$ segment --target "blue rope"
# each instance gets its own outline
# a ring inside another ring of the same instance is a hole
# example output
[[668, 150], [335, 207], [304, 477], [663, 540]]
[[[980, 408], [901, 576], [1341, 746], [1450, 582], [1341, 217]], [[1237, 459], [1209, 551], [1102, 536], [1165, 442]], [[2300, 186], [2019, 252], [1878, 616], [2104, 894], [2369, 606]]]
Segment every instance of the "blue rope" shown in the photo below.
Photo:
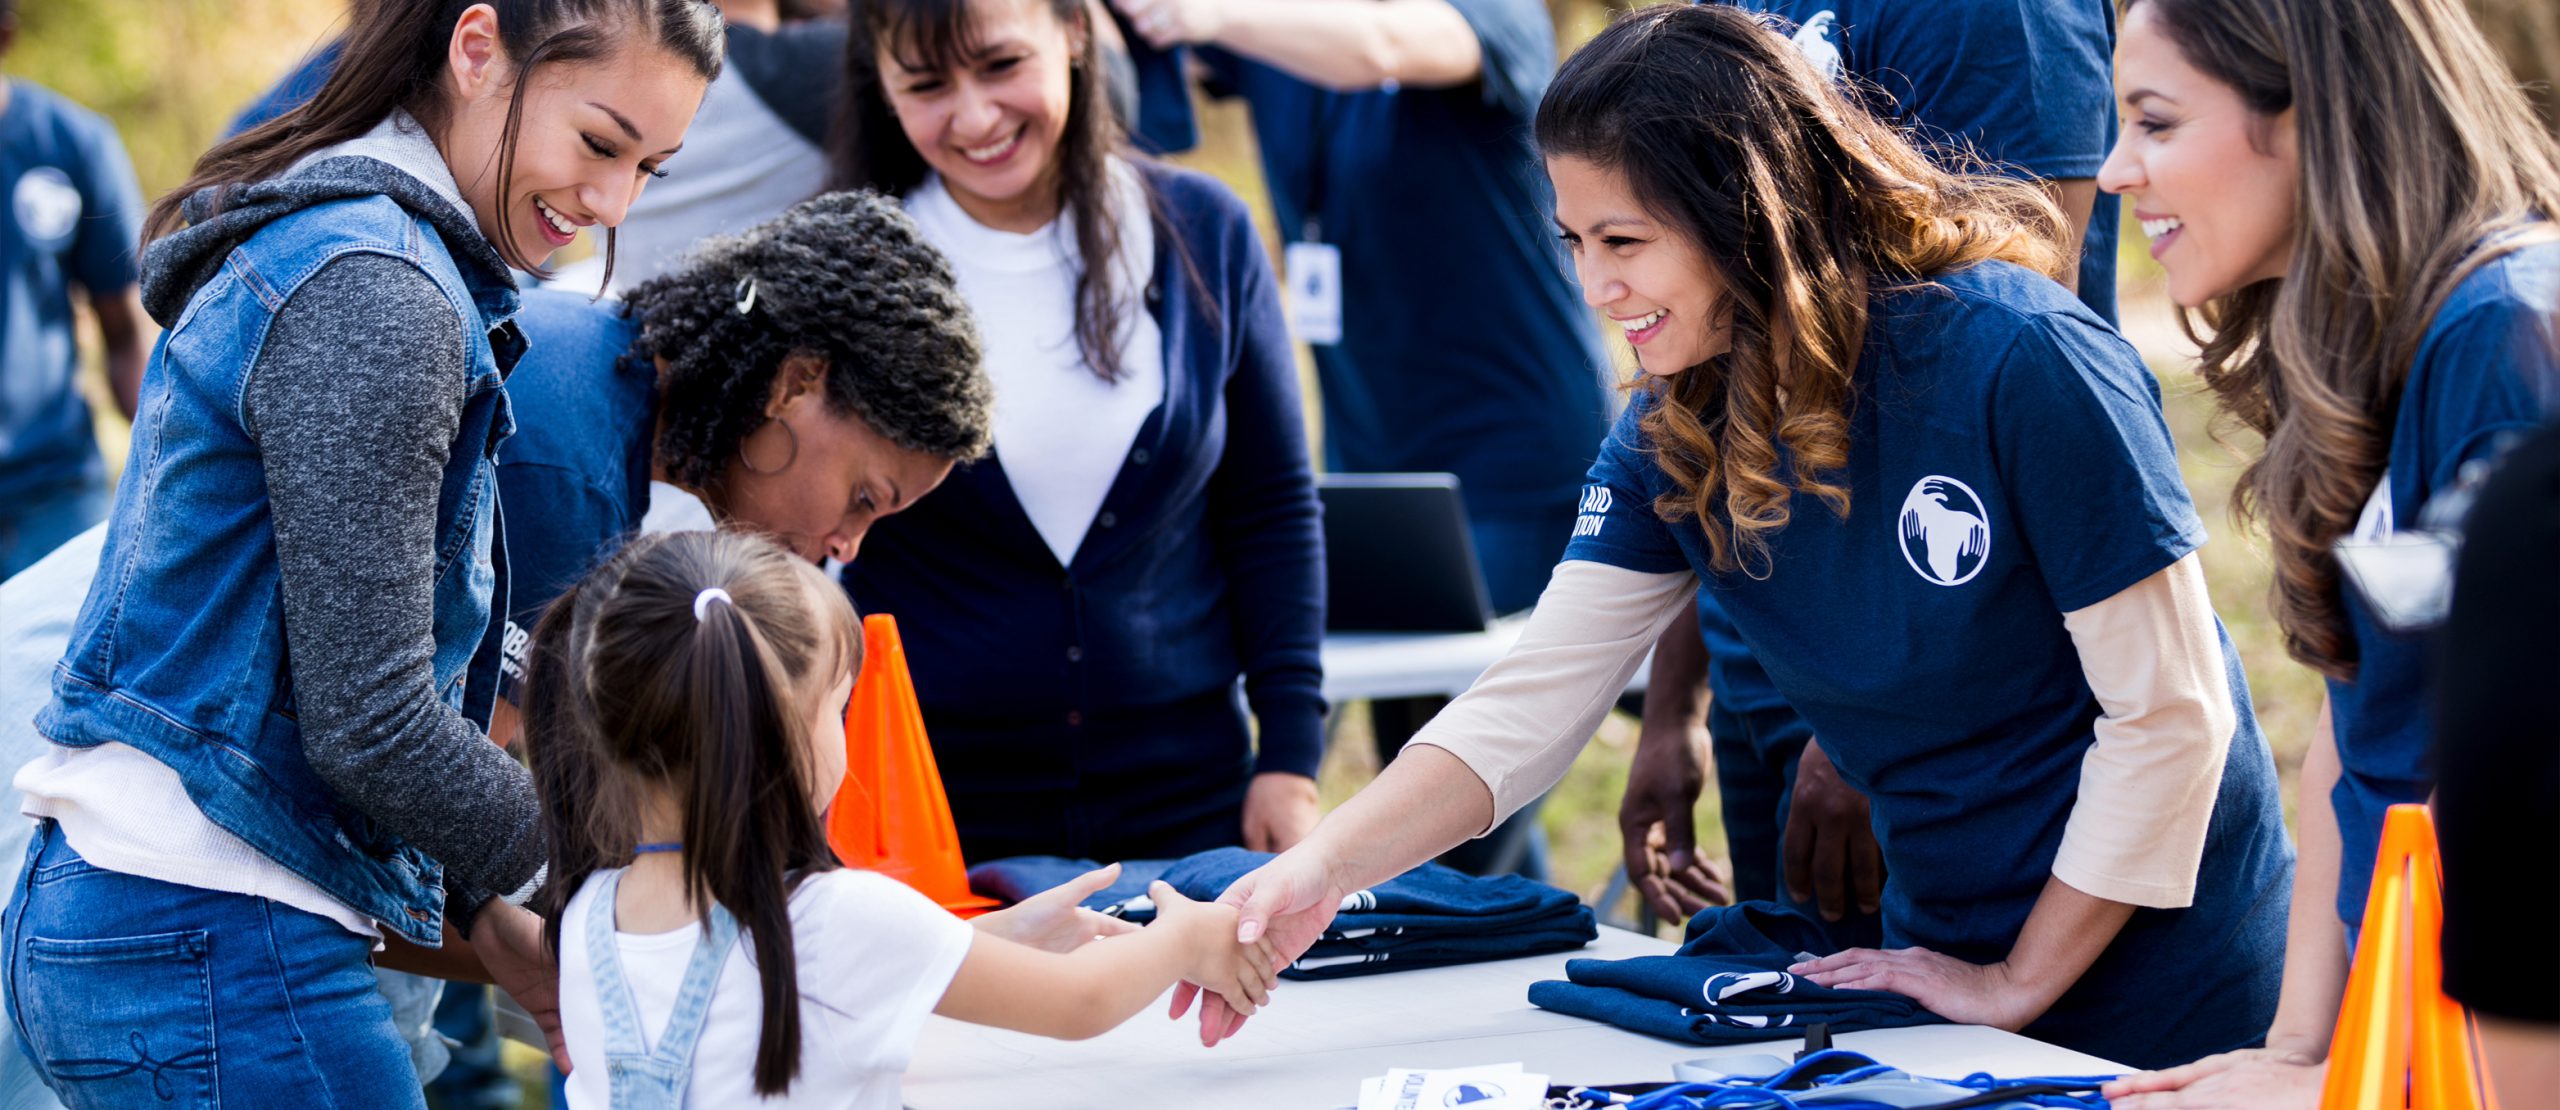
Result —
[[[1630, 1098], [1615, 1095], [1607, 1101], [1637, 1110], [1902, 1110], [1896, 1104], [1837, 1096], [1836, 1088], [1864, 1081], [1910, 1075], [1855, 1052], [1834, 1049], [1810, 1054], [1776, 1075], [1755, 1078], [1731, 1077], [1720, 1081], [1682, 1083]], [[1958, 1080], [1930, 1080], [2008, 1102], [2066, 1110], [2105, 1110], [2107, 1103], [2095, 1091], [2114, 1076], [2002, 1078], [1978, 1071]], [[1814, 1091], [1832, 1091], [1834, 1096], [1810, 1103], [1800, 1099]], [[1949, 1102], [1980, 1106], [1973, 1098], [1951, 1095]]]

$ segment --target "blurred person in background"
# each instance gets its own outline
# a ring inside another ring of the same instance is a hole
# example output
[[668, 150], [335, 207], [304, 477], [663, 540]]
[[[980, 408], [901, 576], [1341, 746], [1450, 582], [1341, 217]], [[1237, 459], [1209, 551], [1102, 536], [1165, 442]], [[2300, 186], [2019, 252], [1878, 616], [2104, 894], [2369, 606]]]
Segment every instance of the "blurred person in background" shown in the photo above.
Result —
[[[74, 289], [100, 328], [107, 381], [118, 409], [129, 419], [134, 415], [151, 332], [141, 305], [136, 258], [144, 206], [122, 143], [108, 120], [46, 88], [19, 79], [0, 77], [0, 184], [7, 204], [0, 212], [0, 268], [7, 292], [0, 299], [0, 579], [13, 575], [107, 515], [110, 493], [89, 406], [79, 391]], [[0, 59], [17, 37], [17, 0], [0, 0]]]

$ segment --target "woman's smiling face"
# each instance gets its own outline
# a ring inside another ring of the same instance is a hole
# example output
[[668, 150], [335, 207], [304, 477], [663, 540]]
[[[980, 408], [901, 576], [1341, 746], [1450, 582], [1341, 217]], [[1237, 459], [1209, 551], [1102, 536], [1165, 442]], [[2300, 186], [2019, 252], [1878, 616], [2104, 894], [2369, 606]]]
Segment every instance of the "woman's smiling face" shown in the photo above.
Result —
[[2154, 6], [2138, 3], [2126, 14], [2115, 60], [2119, 106], [2126, 124], [2097, 178], [2101, 189], [2127, 197], [2151, 242], [2150, 252], [2166, 272], [2173, 302], [2191, 308], [2287, 272], [2293, 249], [2301, 174], [2293, 109], [2270, 116], [2251, 111], [2236, 88], [2196, 69], [2166, 31]]
[[[472, 9], [458, 22], [449, 52], [449, 76], [459, 95], [441, 145], [480, 227], [513, 265], [537, 266], [588, 226], [616, 227], [649, 179], [666, 174], [661, 165], [678, 151], [707, 85], [691, 66], [668, 49], [640, 40], [593, 60], [540, 64], [529, 81], [517, 83], [515, 67], [498, 46], [495, 15], [484, 6]], [[500, 166], [510, 102], [521, 100], [510, 180], [501, 182]]]
[[1054, 216], [1058, 203], [1055, 171], [1071, 111], [1073, 63], [1080, 49], [1082, 31], [1059, 21], [1048, 0], [971, 0], [970, 56], [951, 69], [936, 69], [915, 58], [900, 58], [894, 35], [883, 34], [875, 57], [886, 100], [910, 143], [966, 211], [981, 222], [1018, 231], [1035, 229]]
[[1729, 350], [1732, 336], [1721, 310], [1723, 287], [1702, 250], [1679, 231], [1645, 213], [1622, 171], [1580, 158], [1557, 155], [1546, 160], [1556, 202], [1554, 220], [1572, 257], [1585, 302], [1607, 315], [1627, 339], [1643, 372], [1663, 377], [1677, 374]]

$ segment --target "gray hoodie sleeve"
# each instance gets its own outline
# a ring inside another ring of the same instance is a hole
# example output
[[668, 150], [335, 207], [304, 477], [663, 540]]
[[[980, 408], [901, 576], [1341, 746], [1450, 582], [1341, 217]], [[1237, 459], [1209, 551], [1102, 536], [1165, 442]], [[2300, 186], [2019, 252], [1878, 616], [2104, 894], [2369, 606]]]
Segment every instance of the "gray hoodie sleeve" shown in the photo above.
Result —
[[475, 907], [491, 892], [515, 892], [534, 877], [543, 859], [536, 797], [527, 772], [435, 692], [432, 620], [435, 527], [442, 472], [463, 411], [464, 343], [458, 320], [434, 282], [405, 261], [355, 254], [330, 263], [297, 290], [279, 313], [249, 378], [247, 424], [262, 453], [277, 545], [290, 673], [297, 693], [305, 755], [318, 775], [350, 804], [446, 866], [453, 908]]

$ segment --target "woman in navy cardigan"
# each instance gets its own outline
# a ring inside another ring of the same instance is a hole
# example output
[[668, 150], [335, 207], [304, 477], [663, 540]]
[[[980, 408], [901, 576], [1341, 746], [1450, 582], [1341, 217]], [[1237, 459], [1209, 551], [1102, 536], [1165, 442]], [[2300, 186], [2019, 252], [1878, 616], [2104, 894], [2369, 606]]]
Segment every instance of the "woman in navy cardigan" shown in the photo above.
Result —
[[994, 455], [956, 472], [938, 492], [873, 529], [844, 580], [859, 608], [897, 615], [965, 851], [973, 861], [1023, 854], [1155, 859], [1237, 844], [1277, 851], [1297, 842], [1318, 816], [1314, 779], [1322, 747], [1319, 649], [1323, 619], [1322, 539], [1294, 367], [1270, 266], [1241, 201], [1214, 180], [1130, 155], [1105, 100], [1093, 31], [1080, 0], [968, 5], [946, 20], [949, 4], [888, 0], [864, 6], [850, 37], [836, 184], [893, 192], [952, 263], [980, 324], [997, 399]]

